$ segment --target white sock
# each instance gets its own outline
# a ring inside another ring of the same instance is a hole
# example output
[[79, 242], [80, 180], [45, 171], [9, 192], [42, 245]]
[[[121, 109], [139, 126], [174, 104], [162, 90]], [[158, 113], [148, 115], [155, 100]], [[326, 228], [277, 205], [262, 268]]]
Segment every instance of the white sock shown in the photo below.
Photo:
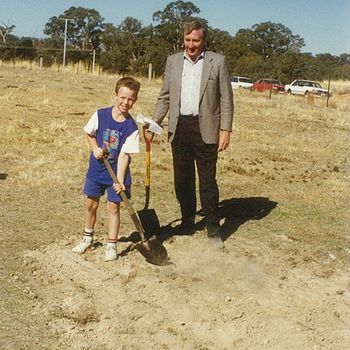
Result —
[[84, 228], [84, 237], [86, 241], [90, 242], [94, 241], [93, 240], [94, 229], [88, 228]]

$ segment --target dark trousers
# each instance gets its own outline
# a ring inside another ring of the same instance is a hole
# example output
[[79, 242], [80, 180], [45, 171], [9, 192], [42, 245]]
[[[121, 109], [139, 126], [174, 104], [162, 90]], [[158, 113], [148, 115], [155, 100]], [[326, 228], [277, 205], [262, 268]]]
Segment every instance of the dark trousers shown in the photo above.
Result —
[[213, 223], [217, 220], [216, 213], [218, 207], [219, 197], [219, 192], [216, 180], [216, 165], [218, 157], [217, 144], [206, 144], [201, 137], [198, 118], [185, 118], [180, 116], [178, 122], [174, 139], [172, 145], [175, 192], [181, 208], [181, 212], [183, 221], [190, 221], [194, 219], [196, 211], [196, 185], [195, 166], [196, 164], [198, 176], [200, 200], [207, 224]]

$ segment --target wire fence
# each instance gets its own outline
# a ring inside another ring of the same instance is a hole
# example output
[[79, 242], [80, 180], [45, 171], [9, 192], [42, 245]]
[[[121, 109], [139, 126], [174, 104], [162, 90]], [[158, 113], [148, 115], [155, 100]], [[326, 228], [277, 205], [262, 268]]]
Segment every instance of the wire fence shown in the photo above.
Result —
[[21, 61], [27, 61], [36, 64], [39, 68], [63, 65], [70, 64], [82, 64], [88, 67], [88, 69], [95, 73], [97, 62], [99, 58], [99, 54], [94, 50], [73, 49], [69, 47], [64, 53], [62, 48], [35, 47], [25, 46], [14, 46], [0, 45], [0, 60], [2, 64], [7, 63], [14, 65]]

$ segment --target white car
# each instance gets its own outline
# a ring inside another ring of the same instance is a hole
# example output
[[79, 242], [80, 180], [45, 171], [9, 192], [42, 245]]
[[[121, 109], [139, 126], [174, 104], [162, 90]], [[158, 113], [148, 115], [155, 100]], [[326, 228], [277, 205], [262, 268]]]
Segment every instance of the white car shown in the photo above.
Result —
[[318, 82], [306, 80], [294, 80], [291, 84], [285, 85], [285, 91], [289, 94], [296, 94], [303, 95], [308, 96], [306, 95], [312, 94], [322, 96], [330, 96], [331, 94], [328, 90], [323, 88]]
[[251, 89], [253, 85], [253, 84], [250, 78], [244, 77], [235, 76], [231, 78], [231, 84], [232, 88], [236, 89], [242, 87], [242, 88]]

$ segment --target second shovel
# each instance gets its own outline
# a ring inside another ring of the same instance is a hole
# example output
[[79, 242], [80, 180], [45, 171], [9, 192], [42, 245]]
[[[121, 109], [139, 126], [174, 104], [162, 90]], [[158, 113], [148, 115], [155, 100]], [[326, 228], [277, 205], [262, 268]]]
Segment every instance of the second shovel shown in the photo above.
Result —
[[149, 209], [150, 195], [150, 190], [151, 168], [151, 156], [150, 158], [151, 144], [154, 137], [154, 133], [148, 133], [151, 135], [147, 135], [146, 131], [147, 127], [143, 125], [143, 135], [145, 140], [146, 148], [146, 166], [145, 189], [146, 193], [145, 200], [145, 205], [142, 210], [138, 211], [138, 215], [142, 224], [143, 228], [144, 228], [146, 237], [150, 237], [152, 235], [157, 235], [160, 231], [160, 225], [159, 220], [156, 213], [154, 209]]

